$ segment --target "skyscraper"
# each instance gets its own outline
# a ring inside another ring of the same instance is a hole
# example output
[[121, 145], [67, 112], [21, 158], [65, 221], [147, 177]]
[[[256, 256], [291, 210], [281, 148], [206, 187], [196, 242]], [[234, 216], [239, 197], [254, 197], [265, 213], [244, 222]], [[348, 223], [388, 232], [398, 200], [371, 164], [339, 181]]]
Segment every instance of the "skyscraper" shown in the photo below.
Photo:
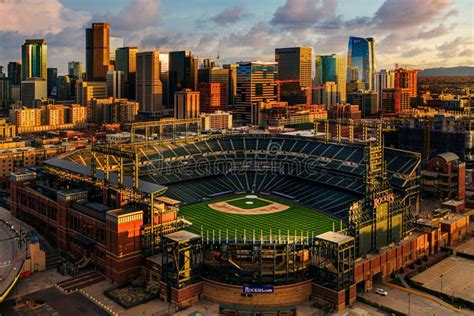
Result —
[[382, 108], [383, 89], [389, 89], [394, 88], [394, 82], [395, 78], [394, 71], [392, 70], [387, 70], [383, 69], [383, 70], [376, 72], [375, 77], [374, 86], [374, 90], [377, 92], [378, 96], [378, 104], [380, 111]]
[[339, 103], [338, 100], [339, 100], [338, 85], [333, 81], [328, 81], [318, 86], [321, 88], [313, 90], [314, 102], [317, 104], [321, 104], [326, 105], [326, 110], [330, 110], [332, 106], [334, 106]]
[[106, 77], [107, 75], [107, 91], [108, 97], [119, 98], [124, 98], [123, 94], [124, 78], [124, 72], [120, 71], [108, 71]]
[[[71, 82], [71, 79], [69, 75], [65, 75], [67, 76], [58, 76], [57, 81], [57, 99], [60, 100], [66, 100], [75, 99], [75, 95], [76, 89]], [[74, 84], [75, 86], [75, 81]]]
[[235, 111], [237, 120], [238, 119], [249, 122], [251, 119], [251, 114], [252, 106], [256, 105], [260, 102], [271, 101], [276, 101], [277, 97], [277, 89], [275, 81], [278, 75], [278, 67], [276, 62], [256, 62], [240, 62], [237, 71], [237, 91]]
[[408, 88], [388, 88], [382, 90], [382, 101], [381, 110], [382, 114], [387, 114], [394, 113], [405, 112], [410, 110], [410, 92]]
[[378, 116], [379, 111], [377, 97], [377, 93], [370, 91], [359, 91], [357, 92], [353, 92], [348, 94], [348, 102], [352, 105], [359, 105], [362, 113], [362, 118], [369, 118]]
[[10, 81], [3, 72], [3, 68], [4, 67], [0, 66], [0, 111], [6, 112], [4, 111], [8, 109], [8, 108], [11, 102], [11, 83]]
[[53, 97], [53, 98], [57, 96], [57, 68], [47, 68], [47, 91], [48, 97]]
[[151, 51], [149, 52], [141, 52], [136, 54], [136, 98], [139, 103], [141, 112], [152, 113], [158, 113], [163, 111], [162, 94], [162, 84], [160, 80], [160, 74], [159, 51]]
[[408, 89], [409, 91], [410, 97], [416, 97], [417, 95], [417, 75], [419, 71], [419, 70], [414, 69], [410, 69], [396, 68], [395, 71], [394, 87], [397, 89], [399, 88], [404, 89]]
[[212, 113], [220, 109], [222, 104], [221, 101], [221, 84], [217, 82], [209, 83], [202, 82], [198, 84], [198, 90], [200, 94], [200, 112]]
[[236, 101], [237, 83], [237, 69], [238, 65], [236, 64], [227, 64], [222, 66], [224, 67], [222, 68], [230, 70], [229, 71], [229, 90], [228, 97], [229, 95], [228, 101], [228, 105], [233, 106], [234, 106]]
[[21, 99], [22, 105], [29, 107], [33, 106], [35, 100], [39, 100], [47, 98], [47, 84], [46, 80], [42, 78], [34, 77], [35, 78], [30, 78], [21, 82]]
[[[336, 54], [330, 55], [319, 55], [315, 56], [315, 86], [322, 86], [329, 82], [334, 82], [336, 85], [336, 103], [346, 103], [346, 76], [347, 72], [346, 67], [346, 61], [344, 57]], [[332, 104], [328, 104], [316, 98], [315, 102], [319, 104], [334, 105]], [[321, 95], [315, 90], [316, 95]]]
[[87, 107], [87, 111], [88, 121], [90, 122], [94, 121], [92, 119], [93, 112], [91, 107], [91, 103], [92, 99], [102, 99], [107, 98], [107, 86], [106, 82], [87, 82], [78, 80], [76, 84], [77, 85], [76, 90], [76, 101], [77, 103]]
[[169, 100], [169, 54], [167, 53], [160, 53], [159, 55], [160, 67], [160, 79], [162, 83], [163, 91], [163, 105], [165, 108], [169, 108], [170, 101]]
[[124, 47], [124, 38], [122, 37], [114, 36], [110, 36], [110, 46], [109, 55], [110, 63], [113, 65], [115, 65], [116, 57], [116, 50], [120, 48]]
[[373, 38], [368, 38], [350, 37], [348, 45], [347, 70], [347, 82], [353, 82], [359, 80], [365, 83], [365, 90], [373, 90], [373, 83], [375, 72], [375, 42]]
[[290, 48], [279, 48], [275, 49], [275, 62], [277, 62], [278, 68], [278, 80], [299, 80], [299, 82], [291, 83], [282, 83], [280, 92], [282, 101], [287, 101], [290, 105], [306, 103], [306, 93], [300, 89], [303, 87], [312, 87], [312, 81], [311, 75], [312, 69], [312, 48], [300, 47], [294, 47]]
[[200, 113], [199, 111], [200, 105], [200, 93], [196, 91], [192, 91], [191, 89], [185, 89], [181, 91], [177, 91], [174, 95], [174, 117], [177, 119], [185, 119], [198, 118]]
[[197, 91], [198, 60], [194, 57], [190, 51], [178, 51], [174, 52], [169, 52], [169, 99], [170, 103], [174, 102], [174, 94], [176, 91], [180, 91], [184, 89], [190, 89], [193, 91]]
[[107, 71], [111, 70], [110, 59], [110, 27], [108, 23], [92, 23], [92, 28], [86, 28], [86, 72], [88, 81], [105, 81]]
[[228, 104], [229, 95], [228, 97], [229, 89], [229, 69], [226, 69], [214, 67], [212, 68], [198, 69], [198, 83], [204, 83], [208, 84], [215, 83], [220, 83], [220, 96], [219, 98], [220, 102], [220, 106], [222, 107]]
[[22, 70], [22, 66], [20, 62], [9, 62], [8, 65], [8, 76], [11, 85], [19, 85], [21, 84]]
[[72, 79], [82, 79], [82, 66], [81, 62], [77, 61], [70, 61], [72, 62], [68, 62], [68, 76]]
[[116, 70], [124, 72], [124, 97], [130, 99], [135, 99], [136, 97], [135, 88], [136, 90], [136, 55], [138, 52], [138, 47], [123, 47], [116, 50]]
[[22, 46], [22, 80], [29, 78], [42, 78], [47, 80], [47, 47], [46, 43], [44, 39], [28, 39]]

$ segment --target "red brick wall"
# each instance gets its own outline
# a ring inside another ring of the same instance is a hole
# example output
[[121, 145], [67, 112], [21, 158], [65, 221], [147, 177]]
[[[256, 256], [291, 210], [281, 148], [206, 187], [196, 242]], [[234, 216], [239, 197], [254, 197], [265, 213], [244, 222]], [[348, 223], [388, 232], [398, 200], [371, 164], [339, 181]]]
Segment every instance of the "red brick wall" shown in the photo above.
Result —
[[465, 198], [465, 165], [463, 164], [458, 167], [458, 189], [457, 198], [460, 200], [464, 200]]
[[313, 283], [312, 286], [312, 294], [314, 298], [323, 300], [331, 303], [335, 306], [337, 310], [340, 310], [344, 309], [345, 305], [345, 290], [337, 291], [330, 289], [327, 288], [317, 284]]

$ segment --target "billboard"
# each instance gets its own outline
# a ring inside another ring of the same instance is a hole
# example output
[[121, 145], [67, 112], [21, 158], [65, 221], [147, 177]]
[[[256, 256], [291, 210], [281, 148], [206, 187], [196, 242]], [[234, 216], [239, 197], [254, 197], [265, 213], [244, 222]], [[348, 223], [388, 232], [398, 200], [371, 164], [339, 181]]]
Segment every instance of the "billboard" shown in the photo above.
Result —
[[272, 286], [243, 286], [242, 291], [243, 289], [243, 294], [270, 294], [274, 293], [274, 287]]

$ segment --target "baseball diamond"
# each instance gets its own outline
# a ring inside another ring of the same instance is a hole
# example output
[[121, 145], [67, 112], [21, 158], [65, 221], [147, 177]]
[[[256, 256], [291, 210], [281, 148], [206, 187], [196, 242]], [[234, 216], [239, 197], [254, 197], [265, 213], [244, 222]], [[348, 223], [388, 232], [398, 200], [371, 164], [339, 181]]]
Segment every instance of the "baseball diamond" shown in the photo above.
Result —
[[[333, 218], [318, 211], [279, 199], [273, 196], [259, 194], [257, 199], [249, 199], [257, 202], [253, 205], [246, 205], [244, 201], [249, 200], [245, 195], [233, 195], [184, 206], [180, 208], [180, 214], [193, 224], [186, 229], [199, 234], [214, 231], [214, 235], [218, 236], [220, 230], [222, 239], [228, 234], [233, 240], [236, 234], [238, 239], [251, 239], [255, 231], [258, 240], [261, 234], [265, 236], [275, 235], [305, 236], [316, 235], [333, 229], [333, 225], [339, 229], [340, 222]], [[258, 211], [264, 209], [262, 213]]]

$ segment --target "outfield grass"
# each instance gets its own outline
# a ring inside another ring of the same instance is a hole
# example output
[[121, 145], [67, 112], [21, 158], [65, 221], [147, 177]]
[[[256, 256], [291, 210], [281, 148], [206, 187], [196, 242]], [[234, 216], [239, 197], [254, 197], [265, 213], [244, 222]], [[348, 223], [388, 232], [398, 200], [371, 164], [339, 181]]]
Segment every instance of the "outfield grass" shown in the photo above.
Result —
[[234, 195], [233, 196], [215, 199], [181, 207], [179, 215], [193, 223], [187, 230], [199, 234], [203, 231], [205, 236], [208, 230], [210, 235], [214, 229], [216, 239], [221, 229], [221, 236], [224, 240], [227, 229], [229, 233], [229, 238], [234, 238], [236, 229], [238, 238], [243, 238], [244, 230], [246, 234], [246, 238], [250, 240], [254, 230], [259, 237], [262, 231], [264, 236], [269, 235], [271, 229], [273, 235], [278, 235], [280, 231], [282, 236], [286, 236], [289, 230], [291, 236], [295, 235], [300, 236], [302, 231], [304, 236], [309, 235], [309, 236], [316, 235], [332, 230], [334, 222], [336, 229], [339, 229], [339, 222], [332, 218], [315, 210], [287, 202], [272, 196], [261, 195], [262, 198], [275, 201], [282, 204], [290, 206], [287, 210], [277, 213], [258, 215], [252, 215], [232, 214], [220, 212], [209, 208], [208, 204], [237, 198], [240, 196]]
[[[253, 198], [246, 198], [244, 195], [243, 197], [236, 200], [226, 202], [229, 204], [244, 209], [249, 209], [249, 210], [257, 208], [266, 206], [270, 204], [271, 204], [271, 202], [265, 201], [258, 198], [257, 199]], [[253, 204], [247, 204], [245, 203], [249, 201], [253, 202]]]

